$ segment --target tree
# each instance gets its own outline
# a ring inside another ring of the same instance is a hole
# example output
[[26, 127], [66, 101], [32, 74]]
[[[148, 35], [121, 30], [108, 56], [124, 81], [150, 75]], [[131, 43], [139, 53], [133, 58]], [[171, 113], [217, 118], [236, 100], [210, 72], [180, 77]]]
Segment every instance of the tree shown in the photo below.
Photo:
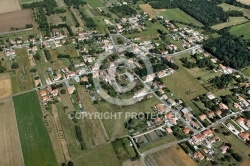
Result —
[[13, 62], [15, 63], [12, 63], [11, 67], [12, 69], [16, 69], [19, 68], [19, 64], [17, 62]]
[[59, 92], [62, 94], [66, 94], [66, 90], [64, 89], [63, 89]]
[[50, 50], [44, 50], [44, 53], [47, 60], [51, 60], [51, 55], [49, 51]]
[[74, 163], [71, 161], [69, 161], [68, 164], [68, 166], [74, 166]]
[[34, 59], [37, 60], [41, 60], [41, 58], [40, 54], [37, 53], [33, 55]]
[[32, 68], [30, 71], [30, 72], [35, 73], [36, 73], [37, 69], [36, 68]]

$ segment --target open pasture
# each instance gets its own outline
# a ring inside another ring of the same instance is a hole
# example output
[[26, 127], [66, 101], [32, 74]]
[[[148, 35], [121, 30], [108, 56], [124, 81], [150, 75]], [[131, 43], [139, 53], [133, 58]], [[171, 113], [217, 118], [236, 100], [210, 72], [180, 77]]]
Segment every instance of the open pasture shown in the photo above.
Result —
[[31, 24], [32, 22], [31, 11], [28, 9], [24, 10], [20, 10], [6, 13], [1, 13], [0, 16], [0, 20], [1, 24], [0, 29], [0, 33], [7, 32], [11, 30], [12, 28], [16, 29], [17, 28], [25, 28], [26, 24]]
[[250, 22], [247, 22], [247, 23], [231, 27], [231, 29], [229, 31], [230, 33], [237, 36], [241, 36], [243, 35], [245, 39], [250, 39], [250, 27], [249, 29], [250, 25]]

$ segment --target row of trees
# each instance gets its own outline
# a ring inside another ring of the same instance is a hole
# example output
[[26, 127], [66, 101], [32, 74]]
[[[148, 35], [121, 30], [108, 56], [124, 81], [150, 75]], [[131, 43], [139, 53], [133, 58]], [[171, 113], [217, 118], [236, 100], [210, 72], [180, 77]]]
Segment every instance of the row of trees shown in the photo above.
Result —
[[77, 6], [87, 4], [84, 0], [64, 0], [65, 4], [68, 6], [75, 6], [73, 5]]
[[248, 48], [250, 45], [250, 41], [247, 41], [239, 37], [235, 37], [227, 33], [225, 35], [224, 33], [221, 37], [215, 38], [211, 38], [204, 43], [204, 49], [214, 55], [219, 59], [223, 61], [226, 66], [230, 66], [236, 69], [246, 67], [250, 65], [250, 52]]

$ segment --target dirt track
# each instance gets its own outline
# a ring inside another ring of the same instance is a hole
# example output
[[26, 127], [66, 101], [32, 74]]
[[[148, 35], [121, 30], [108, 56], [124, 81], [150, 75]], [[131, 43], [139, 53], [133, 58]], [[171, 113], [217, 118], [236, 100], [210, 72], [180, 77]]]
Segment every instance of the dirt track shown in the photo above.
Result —
[[0, 162], [2, 166], [24, 166], [24, 164], [20, 141], [18, 131], [16, 120], [16, 119], [13, 102], [11, 98], [10, 98], [0, 101], [0, 136], [1, 134], [0, 141], [0, 152], [1, 156], [0, 158]]

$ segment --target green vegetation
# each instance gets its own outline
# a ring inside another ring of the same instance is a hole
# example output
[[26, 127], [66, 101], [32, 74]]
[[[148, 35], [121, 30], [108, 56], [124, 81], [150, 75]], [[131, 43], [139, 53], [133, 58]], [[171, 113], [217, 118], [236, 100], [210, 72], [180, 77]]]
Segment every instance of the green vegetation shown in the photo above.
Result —
[[137, 103], [135, 104], [123, 107], [121, 107], [111, 104], [107, 102], [99, 102], [96, 106], [98, 112], [100, 112], [104, 113], [105, 112], [116, 113], [120, 112], [121, 114], [122, 112], [120, 120], [119, 118], [106, 119], [102, 119], [102, 121], [107, 132], [107, 133], [111, 139], [114, 138], [120, 137], [125, 135], [129, 133], [128, 132], [125, 128], [124, 123], [127, 122], [128, 119], [125, 118], [125, 113], [128, 112], [151, 112], [153, 111], [152, 107], [161, 102], [159, 100], [155, 98], [151, 98]]
[[221, 7], [216, 6], [219, 2], [216, 0], [209, 0], [211, 1], [203, 0], [195, 0], [191, 1], [181, 0], [176, 1], [168, 0], [160, 1], [162, 0], [158, 0], [149, 3], [153, 8], [158, 9], [169, 8], [167, 9], [174, 8], [179, 8], [199, 21], [205, 25], [212, 25], [227, 21], [228, 17], [228, 15], [224, 12], [223, 11]]
[[103, 1], [101, 0], [85, 0], [85, 2], [87, 2], [91, 7], [95, 8], [100, 7], [104, 7]]
[[84, 165], [89, 166], [121, 166], [119, 159], [118, 159], [114, 150], [111, 143], [110, 144], [106, 144], [99, 146], [92, 150], [84, 154], [81, 158], [77, 158], [74, 162], [75, 165], [84, 166]]
[[219, 59], [224, 61], [224, 65], [233, 67], [233, 68], [237, 69], [249, 66], [250, 64], [250, 53], [248, 48], [250, 45], [250, 43], [245, 40], [242, 40], [242, 38], [237, 37], [229, 35], [230, 34], [226, 34], [222, 36], [217, 38], [209, 39], [204, 43], [204, 48], [209, 52], [214, 55]]
[[115, 6], [111, 8], [110, 7], [110, 11], [114, 13], [119, 17], [121, 18], [135, 15], [136, 14], [137, 14], [136, 10], [135, 10], [129, 6], [127, 5], [122, 5], [120, 6]]
[[166, 86], [174, 95], [180, 99], [181, 99], [188, 105], [192, 105], [192, 104], [191, 100], [198, 96], [199, 95], [204, 94], [206, 91], [207, 90], [203, 88], [197, 80], [190, 75], [182, 65], [181, 61], [179, 59], [184, 56], [184, 57], [189, 54], [184, 54], [184, 55], [177, 57], [174, 58], [175, 63], [179, 66], [179, 68], [174, 74], [164, 78], [162, 80]]
[[235, 26], [234, 26], [231, 28], [230, 28], [229, 32], [233, 35], [240, 36], [244, 37], [246, 39], [250, 39], [250, 27], [249, 29], [250, 25], [250, 22], [243, 24]]
[[43, 165], [49, 165], [54, 166], [58, 165], [55, 156], [49, 136], [46, 128], [44, 124], [39, 100], [35, 91], [34, 91], [14, 97], [14, 102], [18, 127], [20, 138], [22, 149], [24, 160], [26, 166]]
[[179, 21], [185, 23], [190, 23], [196, 26], [202, 27], [204, 25], [198, 21], [183, 11], [178, 8], [174, 8], [176, 9], [166, 9], [166, 11], [160, 11], [158, 15], [164, 16], [165, 19], [170, 20], [174, 20]]
[[242, 71], [242, 73], [249, 77], [250, 77], [250, 67], [246, 67], [248, 68], [244, 68]]
[[249, 18], [250, 18], [250, 10], [248, 9], [243, 8], [231, 5], [226, 3], [223, 3], [219, 5], [218, 6], [222, 7], [223, 11], [227, 12], [230, 11], [239, 11], [243, 12], [243, 15]]
[[134, 160], [137, 158], [137, 155], [133, 147], [133, 146], [130, 145], [130, 140], [127, 138], [124, 138], [120, 139], [116, 139], [116, 140], [112, 142], [113, 147], [116, 153], [118, 158], [122, 161], [125, 161], [129, 159]]

